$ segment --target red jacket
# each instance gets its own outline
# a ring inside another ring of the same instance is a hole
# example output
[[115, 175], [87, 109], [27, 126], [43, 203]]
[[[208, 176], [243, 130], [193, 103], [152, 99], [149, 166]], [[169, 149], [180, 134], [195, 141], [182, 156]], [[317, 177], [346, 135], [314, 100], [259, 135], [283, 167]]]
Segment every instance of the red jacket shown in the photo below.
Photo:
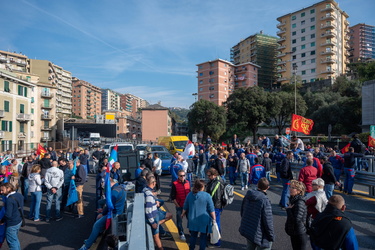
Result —
[[306, 192], [310, 193], [311, 191], [312, 193], [312, 181], [318, 178], [317, 175], [318, 173], [318, 169], [312, 166], [306, 166], [301, 169], [299, 174], [298, 181], [300, 181], [304, 183], [306, 187]]
[[185, 181], [183, 184], [179, 179], [173, 182], [173, 183], [171, 195], [171, 199], [176, 201], [180, 207], [183, 207], [185, 200], [187, 196], [190, 191], [190, 185], [189, 181], [185, 180]]

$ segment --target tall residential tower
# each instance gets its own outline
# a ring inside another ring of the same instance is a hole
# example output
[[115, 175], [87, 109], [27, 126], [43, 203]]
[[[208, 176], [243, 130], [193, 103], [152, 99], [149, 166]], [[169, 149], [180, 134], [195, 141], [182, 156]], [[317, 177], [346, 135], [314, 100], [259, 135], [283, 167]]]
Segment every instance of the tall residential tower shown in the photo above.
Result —
[[371, 59], [375, 59], [375, 26], [368, 25], [364, 23], [361, 23], [350, 27], [350, 50], [351, 52], [350, 57], [350, 61], [352, 62], [365, 61]]

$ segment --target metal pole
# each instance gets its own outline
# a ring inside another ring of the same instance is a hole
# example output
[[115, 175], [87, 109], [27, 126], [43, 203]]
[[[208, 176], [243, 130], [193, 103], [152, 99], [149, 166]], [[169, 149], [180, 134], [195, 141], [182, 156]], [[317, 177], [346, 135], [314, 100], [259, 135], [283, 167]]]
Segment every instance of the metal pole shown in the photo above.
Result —
[[297, 67], [296, 65], [293, 66], [294, 74], [294, 79], [295, 91], [294, 95], [295, 99], [295, 114], [297, 114], [297, 98], [296, 93], [297, 93], [296, 89], [297, 89], [296, 87], [297, 81], [296, 77]]

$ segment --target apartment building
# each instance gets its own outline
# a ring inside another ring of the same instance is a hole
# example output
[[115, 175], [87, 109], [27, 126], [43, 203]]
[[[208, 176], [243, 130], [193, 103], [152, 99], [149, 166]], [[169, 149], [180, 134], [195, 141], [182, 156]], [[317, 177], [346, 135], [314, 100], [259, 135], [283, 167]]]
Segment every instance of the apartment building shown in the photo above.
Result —
[[101, 106], [102, 101], [101, 99], [102, 93], [100, 88], [93, 85], [83, 80], [73, 77], [72, 80], [72, 110], [74, 115], [82, 118], [83, 119], [92, 119], [101, 114], [102, 109]]
[[29, 73], [31, 73], [39, 76], [41, 83], [49, 84], [57, 88], [56, 97], [55, 96], [56, 106], [56, 115], [58, 119], [66, 118], [71, 117], [72, 113], [72, 77], [71, 72], [65, 70], [61, 67], [52, 63], [51, 61], [43, 60], [29, 59]]
[[116, 126], [117, 131], [116, 133], [119, 138], [126, 139], [136, 140], [141, 141], [142, 139], [142, 127], [141, 120], [135, 118], [130, 116], [123, 116], [117, 118], [117, 128]]
[[235, 65], [225, 60], [219, 59], [198, 64], [197, 63], [198, 71], [198, 92], [197, 92], [199, 100], [204, 99], [213, 102], [218, 105], [222, 105], [233, 91], [238, 88], [245, 87], [252, 87], [258, 84], [258, 71], [260, 66], [250, 62], [243, 63]]
[[23, 55], [22, 53], [10, 52], [0, 50], [0, 69], [12, 72], [27, 72], [28, 70], [27, 56]]
[[375, 26], [369, 25], [364, 23], [360, 23], [350, 27], [350, 54], [349, 58], [350, 62], [357, 62], [370, 60], [375, 58]]
[[122, 109], [130, 113], [129, 114], [129, 115], [135, 118], [139, 119], [140, 117], [140, 112], [139, 110], [148, 106], [149, 105], [147, 101], [141, 98], [131, 94], [127, 93], [128, 94], [121, 94], [120, 97], [120, 105]]
[[142, 129], [141, 127], [142, 135], [142, 141], [151, 141], [156, 142], [159, 136], [169, 136], [173, 135], [172, 126], [173, 128], [173, 123], [169, 109], [158, 104], [154, 104], [142, 109]]
[[101, 98], [102, 104], [102, 112], [106, 110], [119, 110], [121, 109], [120, 102], [120, 98], [121, 94], [114, 91], [110, 89], [101, 89], [102, 95], [102, 100]]
[[241, 64], [248, 62], [254, 63], [260, 66], [260, 68], [258, 71], [258, 86], [267, 89], [271, 89], [276, 82], [276, 56], [278, 44], [277, 42], [278, 38], [273, 36], [267, 35], [260, 31], [260, 33], [255, 34], [248, 37], [242, 40], [237, 44], [231, 48], [231, 62], [236, 65]]
[[279, 23], [276, 27], [280, 30], [276, 33], [280, 37], [278, 41], [279, 45], [277, 59], [277, 64], [278, 82], [282, 84], [289, 83], [294, 73], [301, 77], [303, 83], [309, 82], [313, 82], [319, 79], [333, 79], [342, 74], [346, 74], [349, 52], [349, 22], [347, 21], [348, 15], [338, 7], [338, 3], [332, 0], [325, 0], [292, 13], [287, 14], [278, 18]]
[[35, 85], [26, 80], [19, 79], [16, 74], [2, 70], [0, 72], [0, 117], [1, 125], [0, 136], [1, 146], [0, 151], [10, 150], [14, 152], [26, 150], [26, 145], [30, 144], [31, 140], [30, 130], [31, 132], [31, 121], [35, 119], [32, 114], [31, 107], [32, 99], [31, 94], [35, 89]]

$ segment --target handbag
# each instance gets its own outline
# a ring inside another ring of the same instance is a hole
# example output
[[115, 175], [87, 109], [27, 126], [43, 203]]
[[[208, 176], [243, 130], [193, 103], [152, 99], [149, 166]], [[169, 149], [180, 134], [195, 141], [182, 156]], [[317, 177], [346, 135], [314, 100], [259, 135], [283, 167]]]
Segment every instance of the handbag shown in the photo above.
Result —
[[21, 228], [22, 227], [24, 227], [26, 225], [24, 216], [20, 206], [17, 200], [18, 199], [16, 199], [12, 196], [8, 196], [11, 198], [16, 201], [16, 202], [18, 206], [18, 210], [20, 213], [22, 220]]
[[212, 226], [212, 231], [210, 239], [210, 243], [212, 244], [216, 244], [221, 238], [221, 235], [217, 224], [216, 221], [213, 221]]

